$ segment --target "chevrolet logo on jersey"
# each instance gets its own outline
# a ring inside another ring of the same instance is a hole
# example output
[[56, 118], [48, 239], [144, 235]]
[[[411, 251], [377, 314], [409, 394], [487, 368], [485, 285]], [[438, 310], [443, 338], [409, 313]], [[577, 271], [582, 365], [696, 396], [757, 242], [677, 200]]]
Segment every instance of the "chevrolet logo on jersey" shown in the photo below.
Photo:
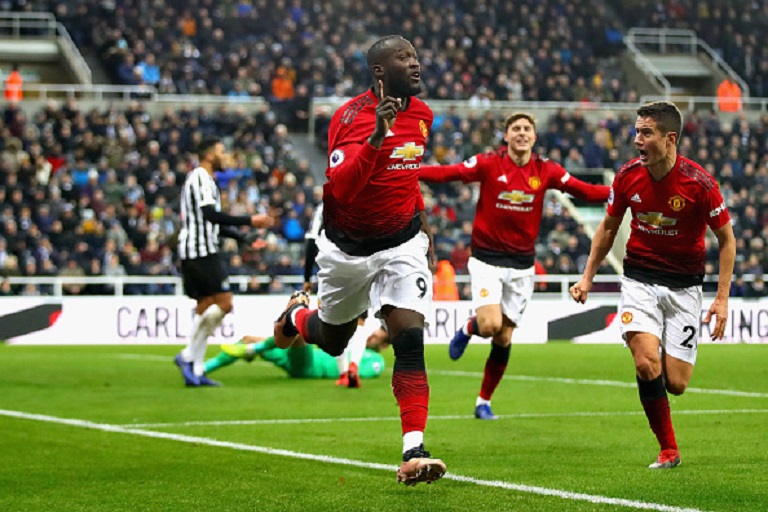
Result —
[[637, 219], [645, 223], [655, 227], [669, 226], [676, 225], [677, 219], [664, 217], [660, 212], [652, 212], [648, 213], [637, 213]]
[[410, 142], [402, 146], [395, 148], [389, 158], [400, 158], [406, 161], [412, 161], [416, 159], [424, 154], [424, 146], [417, 146], [414, 142]]
[[514, 191], [503, 192], [499, 194], [498, 199], [505, 200], [513, 204], [532, 203], [535, 197], [534, 194], [527, 194], [521, 191], [517, 190], [512, 190]]

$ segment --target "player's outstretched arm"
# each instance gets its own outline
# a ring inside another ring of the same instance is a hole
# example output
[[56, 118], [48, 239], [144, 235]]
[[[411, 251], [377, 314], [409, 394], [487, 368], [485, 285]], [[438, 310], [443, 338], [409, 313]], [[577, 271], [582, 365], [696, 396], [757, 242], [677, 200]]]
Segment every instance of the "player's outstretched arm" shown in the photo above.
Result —
[[461, 181], [465, 183], [480, 181], [482, 177], [483, 169], [485, 162], [482, 155], [476, 155], [463, 162], [449, 165], [422, 165], [419, 169], [419, 180], [424, 182], [437, 183], [442, 183], [454, 181]]
[[559, 189], [564, 192], [568, 193], [580, 199], [591, 202], [606, 202], [609, 196], [610, 191], [610, 187], [606, 185], [598, 185], [588, 183], [573, 176], [568, 173], [567, 179]]
[[603, 220], [598, 227], [593, 237], [591, 248], [587, 263], [581, 279], [568, 290], [575, 301], [581, 303], [585, 303], [589, 292], [591, 290], [594, 277], [598, 269], [612, 247], [622, 219], [618, 217], [613, 217], [606, 214]]
[[223, 226], [250, 226], [256, 228], [266, 228], [270, 227], [274, 224], [274, 220], [271, 216], [263, 214], [255, 215], [244, 215], [242, 216], [230, 215], [224, 212], [217, 211], [213, 205], [206, 205], [201, 208], [204, 219], [209, 222]]
[[719, 246], [719, 269], [718, 287], [715, 298], [704, 319], [704, 323], [709, 323], [714, 315], [716, 322], [715, 327], [712, 331], [711, 337], [713, 340], [720, 339], [724, 336], [728, 313], [728, 300], [733, 273], [736, 251], [736, 243], [731, 223], [727, 223], [722, 226], [714, 230]]

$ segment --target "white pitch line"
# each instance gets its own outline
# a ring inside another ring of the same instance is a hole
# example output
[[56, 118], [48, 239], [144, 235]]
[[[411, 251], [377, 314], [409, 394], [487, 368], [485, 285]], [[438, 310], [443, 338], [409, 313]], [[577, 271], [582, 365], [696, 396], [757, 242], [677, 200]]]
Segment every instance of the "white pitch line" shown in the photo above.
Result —
[[[160, 423], [136, 423], [119, 425], [120, 427], [133, 429], [146, 428], [164, 428], [198, 426], [268, 425], [341, 423], [345, 422], [359, 422], [400, 421], [398, 416], [390, 417], [358, 417], [336, 418], [273, 419], [247, 420], [221, 420]], [[501, 419], [532, 419], [541, 418], [600, 417], [644, 415], [644, 412], [639, 411], [614, 411], [555, 413], [526, 413], [503, 415], [497, 415]], [[673, 415], [714, 415], [768, 413], [768, 409], [737, 409], [733, 410], [675, 410]], [[474, 415], [444, 415], [440, 416], [429, 416], [428, 420], [461, 420], [474, 419]]]
[[[133, 435], [151, 438], [231, 449], [312, 461], [393, 472], [397, 471], [397, 466], [360, 461], [351, 459], [305, 453], [259, 446], [228, 442], [209, 438], [176, 434], [146, 430], [129, 429], [116, 425], [98, 423], [82, 420], [65, 418], [0, 409], [0, 415], [14, 418], [52, 423], [109, 432]], [[486, 480], [448, 473], [444, 479], [466, 483], [564, 499], [646, 510], [654, 510], [662, 512], [704, 512], [695, 508], [685, 508], [661, 504], [567, 491], [543, 487], [518, 484], [501, 481]]]
[[[533, 382], [552, 382], [566, 384], [573, 384], [606, 386], [637, 389], [637, 383], [631, 382], [604, 380], [580, 379], [569, 378], [516, 375], [505, 374], [504, 380], [530, 381]], [[686, 389], [686, 393], [695, 393], [725, 395], [732, 396], [756, 398], [768, 398], [768, 393], [733, 390], [690, 387]], [[427, 375], [438, 375], [482, 378], [484, 373], [478, 372], [454, 371], [430, 370]]]

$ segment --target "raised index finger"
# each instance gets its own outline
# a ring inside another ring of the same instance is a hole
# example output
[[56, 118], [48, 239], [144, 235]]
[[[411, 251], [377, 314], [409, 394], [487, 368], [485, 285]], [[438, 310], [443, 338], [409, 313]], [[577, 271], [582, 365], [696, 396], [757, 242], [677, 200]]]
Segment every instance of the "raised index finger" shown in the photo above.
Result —
[[378, 81], [379, 88], [379, 92], [380, 100], [384, 100], [383, 83], [382, 79]]

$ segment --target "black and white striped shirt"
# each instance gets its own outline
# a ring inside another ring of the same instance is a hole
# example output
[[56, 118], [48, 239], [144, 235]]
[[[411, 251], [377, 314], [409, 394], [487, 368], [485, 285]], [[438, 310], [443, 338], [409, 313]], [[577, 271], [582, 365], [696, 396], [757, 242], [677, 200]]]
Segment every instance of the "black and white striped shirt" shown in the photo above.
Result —
[[219, 225], [205, 220], [203, 214], [202, 208], [209, 205], [214, 206], [216, 211], [221, 211], [220, 195], [218, 187], [213, 177], [202, 167], [197, 167], [187, 175], [183, 188], [181, 199], [181, 228], [178, 239], [178, 250], [180, 259], [184, 260], [195, 259], [218, 253], [219, 249]]
[[319, 236], [322, 229], [323, 223], [323, 203], [320, 203], [316, 208], [309, 226], [309, 228], [305, 234], [305, 239], [317, 239]]

